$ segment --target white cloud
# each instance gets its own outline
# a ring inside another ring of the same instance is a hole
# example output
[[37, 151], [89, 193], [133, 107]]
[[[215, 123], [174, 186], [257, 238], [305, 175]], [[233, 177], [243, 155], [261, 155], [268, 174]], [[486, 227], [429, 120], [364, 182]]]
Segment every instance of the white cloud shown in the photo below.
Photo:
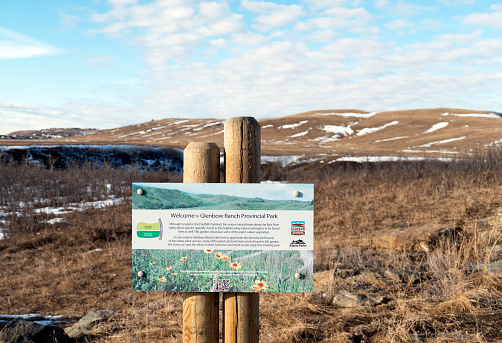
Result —
[[145, 60], [156, 68], [161, 69], [166, 68], [163, 65], [175, 62], [186, 62], [195, 54], [204, 51], [214, 54], [214, 46], [211, 42], [224, 40], [233, 44], [253, 45], [268, 41], [264, 37], [247, 31], [244, 24], [242, 15], [233, 13], [226, 3], [205, 1], [199, 2], [175, 0], [161, 0], [153, 2], [132, 5], [127, 7], [121, 6], [114, 7], [106, 13], [94, 13], [90, 19], [95, 22], [104, 24], [103, 28], [87, 31], [91, 34], [105, 33], [113, 37], [125, 37], [130, 43], [144, 48]]
[[108, 3], [114, 7], [129, 5], [135, 4], [138, 2], [135, 0], [107, 0], [107, 4]]
[[[53, 119], [62, 113], [58, 110], [53, 108], [43, 108], [35, 106], [20, 105], [7, 102], [0, 102], [0, 120], [2, 123], [2, 134], [6, 134], [23, 129], [27, 130], [47, 127], [49, 121], [51, 125], [62, 122]], [[61, 126], [66, 128], [66, 125]]]
[[498, 28], [498, 29], [502, 28], [502, 5], [494, 5], [490, 7], [495, 11], [489, 13], [485, 12], [486, 13], [472, 13], [468, 15], [463, 18], [462, 23], [470, 25], [478, 25], [491, 27]]
[[316, 27], [321, 30], [345, 30], [356, 33], [365, 34], [375, 34], [379, 32], [379, 27], [370, 24], [374, 18], [372, 14], [362, 7], [355, 8], [335, 7], [324, 11], [318, 16], [308, 20], [304, 24], [295, 26], [298, 29], [304, 29], [309, 30], [313, 27]]
[[306, 3], [308, 7], [317, 10], [324, 8], [329, 8], [343, 6], [349, 1], [343, 0], [305, 0], [302, 2]]
[[433, 30], [438, 30], [442, 28], [443, 27], [443, 23], [439, 20], [431, 19], [424, 19], [420, 21], [420, 24], [422, 29]]
[[63, 50], [51, 45], [24, 35], [15, 31], [0, 27], [0, 60], [5, 59], [16, 59], [50, 55], [55, 55], [62, 54]]
[[303, 8], [297, 5], [284, 5], [273, 3], [274, 2], [254, 1], [244, 0], [241, 4], [242, 7], [252, 12], [261, 14], [255, 19], [256, 23], [253, 27], [261, 31], [267, 31], [272, 28], [289, 25], [305, 14], [305, 12]]
[[386, 27], [393, 31], [394, 31], [399, 35], [403, 36], [405, 34], [406, 30], [415, 27], [414, 23], [408, 20], [404, 19], [397, 19], [393, 21], [384, 25]]

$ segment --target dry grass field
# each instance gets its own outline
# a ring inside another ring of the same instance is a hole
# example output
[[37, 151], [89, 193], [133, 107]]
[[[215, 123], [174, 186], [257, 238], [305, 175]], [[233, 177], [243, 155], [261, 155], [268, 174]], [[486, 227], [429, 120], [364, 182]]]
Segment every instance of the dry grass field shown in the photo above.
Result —
[[[492, 149], [479, 151], [468, 159], [460, 158], [452, 162], [428, 161], [390, 163], [313, 163], [284, 168], [277, 165], [263, 166], [262, 180], [315, 183], [315, 292], [311, 294], [260, 294], [260, 342], [502, 342], [502, 273], [488, 264], [502, 259], [502, 150]], [[74, 167], [63, 170], [49, 170], [27, 164], [4, 161], [0, 165], [0, 219], [9, 223], [8, 237], [0, 240], [0, 314], [22, 314], [63, 315], [67, 327], [90, 311], [107, 309], [121, 312], [96, 326], [81, 342], [182, 342], [182, 295], [175, 293], [151, 293], [133, 292], [131, 285], [131, 181], [181, 182], [179, 174], [141, 172], [123, 169]], [[333, 305], [332, 300], [342, 290], [383, 297], [382, 303], [348, 308]], [[92, 205], [70, 210], [75, 203], [89, 203], [116, 198], [114, 205], [101, 208]], [[398, 235], [406, 232], [423, 235], [407, 241]], [[372, 274], [376, 280], [357, 278], [358, 274]], [[383, 277], [392, 271], [403, 276], [392, 279]], [[39, 210], [48, 207], [63, 209], [59, 212]], [[50, 221], [57, 216], [65, 219]]]

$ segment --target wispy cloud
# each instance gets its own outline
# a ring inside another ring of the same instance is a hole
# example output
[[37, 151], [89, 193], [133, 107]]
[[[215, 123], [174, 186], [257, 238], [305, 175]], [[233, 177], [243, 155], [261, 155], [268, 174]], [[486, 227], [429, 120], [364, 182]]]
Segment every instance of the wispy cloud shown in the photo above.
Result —
[[60, 12], [59, 14], [61, 18], [61, 23], [65, 26], [76, 26], [78, 22], [82, 21], [80, 20], [82, 19], [78, 16]]
[[490, 7], [492, 11], [490, 12], [476, 13], [472, 13], [464, 17], [462, 21], [464, 24], [473, 25], [477, 25], [497, 28], [498, 29], [502, 28], [502, 4], [491, 5]]
[[260, 14], [255, 20], [256, 24], [252, 26], [260, 31], [266, 31], [272, 28], [288, 25], [296, 21], [300, 17], [306, 14], [306, 13], [302, 7], [298, 5], [283, 5], [270, 2], [244, 0], [241, 4], [242, 7], [252, 12]]
[[15, 31], [0, 27], [0, 59], [15, 59], [26, 58], [49, 55], [56, 55], [61, 54], [65, 51], [61, 49], [44, 42], [31, 38]]

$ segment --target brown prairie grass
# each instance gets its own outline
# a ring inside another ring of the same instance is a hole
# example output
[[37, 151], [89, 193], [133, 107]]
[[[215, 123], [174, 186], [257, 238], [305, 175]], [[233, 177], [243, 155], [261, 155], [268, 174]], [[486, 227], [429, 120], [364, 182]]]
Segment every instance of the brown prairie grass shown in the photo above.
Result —
[[[266, 178], [294, 182], [312, 182], [316, 184], [315, 213], [315, 271], [349, 268], [382, 273], [387, 269], [406, 271], [416, 275], [418, 281], [395, 283], [383, 288], [358, 282], [349, 283], [334, 278], [328, 286], [316, 287], [313, 294], [261, 294], [260, 299], [260, 342], [502, 342], [502, 275], [487, 270], [472, 272], [470, 266], [501, 259], [502, 152], [496, 150], [479, 154], [470, 160], [460, 159], [448, 163], [437, 161], [367, 164], [304, 165], [287, 168], [264, 166], [263, 174]], [[10, 230], [11, 237], [0, 241], [0, 264], [4, 273], [0, 273], [0, 312], [9, 314], [36, 313], [66, 316], [69, 324], [92, 310], [109, 309], [122, 312], [96, 327], [85, 342], [182, 342], [182, 295], [174, 293], [149, 293], [133, 292], [131, 287], [130, 202], [122, 204], [104, 209], [92, 209], [66, 214], [66, 222], [48, 225], [30, 213], [12, 217], [15, 224]], [[163, 175], [112, 170], [91, 171], [85, 170], [45, 171], [34, 166], [1, 164], [0, 185], [5, 192], [16, 191], [27, 204], [43, 196], [34, 189], [47, 189], [48, 180], [72, 191], [43, 197], [54, 197], [54, 204], [86, 200], [111, 187], [118, 198], [130, 196], [130, 181], [180, 181], [179, 175]], [[372, 240], [384, 230], [405, 228], [436, 223], [462, 227], [462, 235], [445, 235], [434, 242], [429, 251], [397, 251], [376, 249]], [[388, 302], [375, 307], [337, 308], [326, 301], [342, 289], [385, 296]], [[0, 206], [15, 209], [15, 201], [4, 195]], [[88, 184], [94, 185], [91, 193], [77, 191]]]

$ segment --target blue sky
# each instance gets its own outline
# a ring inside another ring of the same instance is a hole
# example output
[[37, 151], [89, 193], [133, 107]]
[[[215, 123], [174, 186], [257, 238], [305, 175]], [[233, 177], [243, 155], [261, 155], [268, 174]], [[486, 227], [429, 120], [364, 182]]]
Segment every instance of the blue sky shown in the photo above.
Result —
[[413, 1], [397, 0], [310, 0], [288, 1], [96, 0], [79, 1], [57, 0], [15, 0], [0, 3], [0, 135], [18, 130], [58, 127], [80, 127], [109, 128], [164, 118], [226, 118], [238, 116], [274, 117], [321, 109], [360, 109], [371, 111], [418, 108], [451, 107], [481, 110], [502, 111], [502, 2], [463, 0]]

